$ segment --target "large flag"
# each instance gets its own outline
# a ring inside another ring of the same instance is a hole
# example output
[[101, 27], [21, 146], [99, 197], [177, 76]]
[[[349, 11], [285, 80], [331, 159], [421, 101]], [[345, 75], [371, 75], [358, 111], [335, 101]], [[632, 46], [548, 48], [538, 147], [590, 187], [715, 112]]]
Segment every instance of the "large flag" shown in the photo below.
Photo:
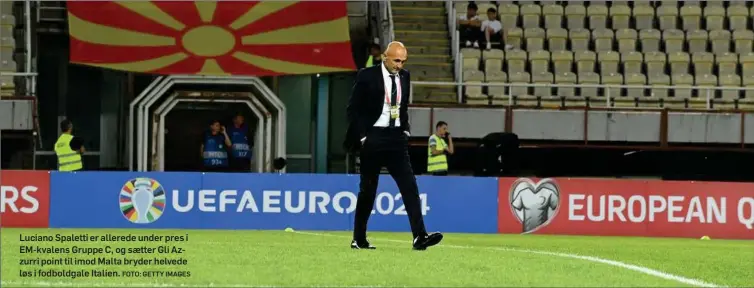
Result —
[[351, 49], [346, 5], [346, 1], [318, 2], [311, 1], [293, 2], [267, 1], [134, 1], [68, 1], [68, 10], [70, 41], [70, 61], [74, 63], [134, 72], [161, 74], [242, 75], [267, 76], [271, 75], [320, 73], [355, 70]]

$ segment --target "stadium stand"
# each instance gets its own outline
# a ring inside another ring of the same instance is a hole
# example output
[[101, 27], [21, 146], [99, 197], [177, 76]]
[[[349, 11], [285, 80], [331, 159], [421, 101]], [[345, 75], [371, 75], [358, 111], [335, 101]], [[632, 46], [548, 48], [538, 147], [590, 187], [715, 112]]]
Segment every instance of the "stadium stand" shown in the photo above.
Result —
[[[16, 20], [12, 13], [13, 3], [12, 1], [0, 1], [0, 71], [5, 72], [17, 72], [17, 65], [14, 59], [14, 52], [16, 45], [16, 41], [14, 38], [14, 31]], [[15, 93], [15, 89], [14, 78], [11, 76], [0, 76], [0, 96], [8, 96]]]
[[[697, 89], [662, 86], [737, 87], [754, 87], [754, 59], [752, 22], [754, 13], [751, 1], [513, 1], [497, 4], [493, 2], [476, 2], [480, 18], [486, 19], [485, 10], [490, 7], [497, 7], [503, 27], [509, 31], [505, 44], [514, 46], [509, 50], [466, 47], [462, 42], [459, 48], [462, 80], [466, 83], [511, 83], [634, 85], [650, 85], [658, 88], [582, 88], [523, 87], [465, 86], [465, 104], [494, 104], [510, 102], [521, 105], [552, 100], [560, 104], [562, 99], [577, 105], [605, 106], [605, 95], [615, 100], [614, 106], [639, 107], [705, 108], [707, 93]], [[754, 91], [724, 90], [720, 91], [710, 90], [715, 107], [750, 109], [754, 107]], [[431, 95], [415, 94], [414, 102], [447, 102]], [[468, 2], [454, 2], [456, 17], [465, 14]]]

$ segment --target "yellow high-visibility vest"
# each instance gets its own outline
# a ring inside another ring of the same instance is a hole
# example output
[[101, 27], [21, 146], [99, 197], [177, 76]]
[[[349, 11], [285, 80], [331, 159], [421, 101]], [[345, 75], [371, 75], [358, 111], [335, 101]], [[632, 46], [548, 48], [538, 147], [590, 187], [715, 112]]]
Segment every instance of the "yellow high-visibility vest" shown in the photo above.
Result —
[[81, 155], [77, 152], [70, 148], [70, 144], [73, 138], [71, 134], [63, 133], [55, 143], [55, 149], [54, 149], [58, 159], [58, 171], [74, 171], [81, 170], [83, 167]]
[[[428, 162], [427, 171], [432, 172], [447, 171], [448, 169], [447, 158], [446, 154], [432, 155], [432, 149], [430, 146], [428, 149]], [[440, 151], [444, 150], [447, 145], [443, 139], [433, 134], [430, 138], [430, 144], [433, 138], [435, 139], [435, 150]]]

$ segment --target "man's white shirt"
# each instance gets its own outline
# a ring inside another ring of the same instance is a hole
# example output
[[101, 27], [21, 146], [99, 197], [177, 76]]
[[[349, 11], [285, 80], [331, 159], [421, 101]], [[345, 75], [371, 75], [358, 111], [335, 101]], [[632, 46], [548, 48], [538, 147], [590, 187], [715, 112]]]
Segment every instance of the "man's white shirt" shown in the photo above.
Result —
[[[385, 67], [384, 63], [381, 63], [381, 69], [386, 93], [383, 97], [383, 105], [382, 112], [380, 116], [373, 126], [376, 127], [388, 127], [390, 120], [390, 109], [392, 105], [400, 106], [400, 103], [393, 103], [389, 104], [387, 100], [392, 90], [392, 80], [390, 77], [391, 73]], [[394, 74], [395, 82], [397, 87], [401, 87], [401, 84], [399, 74]], [[398, 95], [397, 100], [401, 100], [405, 93], [398, 88]], [[400, 128], [400, 114], [395, 120], [395, 126]], [[361, 140], [362, 144], [366, 139], [364, 136]], [[404, 131], [409, 137], [411, 135], [408, 132]]]
[[474, 20], [479, 20], [479, 19], [478, 15], [474, 15], [471, 19], [468, 19], [467, 14], [462, 14], [464, 15], [459, 16], [459, 20], [463, 20], [464, 21], [469, 20], [473, 21]]

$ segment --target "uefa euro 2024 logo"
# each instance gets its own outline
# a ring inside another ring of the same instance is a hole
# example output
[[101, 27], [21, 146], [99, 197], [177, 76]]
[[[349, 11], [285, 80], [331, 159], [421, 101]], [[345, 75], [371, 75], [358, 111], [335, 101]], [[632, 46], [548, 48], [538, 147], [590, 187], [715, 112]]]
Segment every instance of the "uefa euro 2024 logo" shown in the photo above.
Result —
[[124, 217], [131, 222], [138, 224], [148, 224], [153, 222], [160, 218], [164, 211], [166, 203], [165, 191], [161, 184], [155, 180], [150, 178], [136, 178], [127, 181], [121, 190], [119, 197], [119, 203], [121, 211]]

